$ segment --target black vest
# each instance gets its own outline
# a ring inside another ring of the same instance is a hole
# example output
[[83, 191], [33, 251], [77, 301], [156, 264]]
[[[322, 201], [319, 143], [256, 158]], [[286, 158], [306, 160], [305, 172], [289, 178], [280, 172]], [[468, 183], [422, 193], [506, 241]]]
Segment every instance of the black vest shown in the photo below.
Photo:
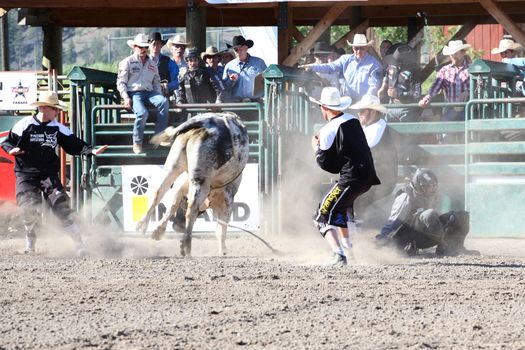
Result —
[[170, 76], [169, 65], [170, 58], [166, 56], [162, 55], [159, 60], [158, 64], [158, 68], [160, 79], [161, 80], [166, 80], [169, 82], [173, 80], [177, 78], [175, 76], [172, 80]]

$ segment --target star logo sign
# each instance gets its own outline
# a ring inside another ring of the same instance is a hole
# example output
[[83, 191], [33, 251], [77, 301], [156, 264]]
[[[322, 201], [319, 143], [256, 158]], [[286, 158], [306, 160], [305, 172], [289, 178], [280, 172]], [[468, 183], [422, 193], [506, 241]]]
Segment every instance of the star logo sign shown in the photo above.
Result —
[[29, 87], [27, 87], [23, 86], [21, 81], [19, 81], [18, 85], [11, 88], [13, 95], [14, 93], [13, 103], [27, 103], [25, 94], [29, 91]]

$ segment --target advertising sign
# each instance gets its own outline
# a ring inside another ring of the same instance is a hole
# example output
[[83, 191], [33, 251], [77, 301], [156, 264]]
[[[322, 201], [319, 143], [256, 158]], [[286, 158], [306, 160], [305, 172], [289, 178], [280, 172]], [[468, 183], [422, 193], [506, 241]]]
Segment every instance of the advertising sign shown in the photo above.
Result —
[[33, 72], [0, 72], [0, 110], [22, 110], [35, 109], [35, 107], [28, 106], [29, 104], [37, 100], [37, 75]]
[[[165, 171], [161, 165], [138, 165], [134, 166], [123, 166], [122, 171], [124, 231], [135, 234], [137, 224], [146, 213], [150, 204], [153, 199], [153, 195], [165, 175]], [[248, 230], [257, 230], [259, 226], [259, 200], [258, 177], [258, 164], [247, 164], [244, 170], [241, 185], [235, 197], [232, 216], [230, 219], [230, 223]], [[173, 190], [170, 188], [156, 209], [154, 217], [149, 224], [147, 231], [152, 232], [166, 211], [170, 207], [174, 197]], [[213, 218], [212, 210], [208, 210], [197, 218], [192, 232], [214, 232], [217, 224]], [[168, 224], [166, 233], [173, 232], [172, 225]], [[237, 231], [233, 228], [228, 228], [229, 231]]]

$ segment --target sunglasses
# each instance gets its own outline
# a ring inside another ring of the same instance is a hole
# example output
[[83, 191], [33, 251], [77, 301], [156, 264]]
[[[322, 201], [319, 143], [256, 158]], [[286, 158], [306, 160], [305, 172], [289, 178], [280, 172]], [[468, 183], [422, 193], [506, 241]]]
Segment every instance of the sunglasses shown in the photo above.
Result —
[[176, 48], [183, 48], [183, 49], [187, 46], [184, 45], [176, 44], [172, 45]]
[[353, 50], [358, 51], [363, 51], [367, 50], [367, 47], [365, 46], [355, 46], [354, 45]]

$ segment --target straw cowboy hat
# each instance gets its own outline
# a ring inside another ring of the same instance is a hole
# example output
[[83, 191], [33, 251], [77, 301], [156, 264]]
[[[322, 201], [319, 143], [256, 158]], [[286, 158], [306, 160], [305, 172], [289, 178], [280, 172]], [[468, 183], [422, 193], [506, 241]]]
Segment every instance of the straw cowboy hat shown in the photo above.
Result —
[[363, 34], [355, 34], [353, 40], [353, 42], [351, 42], [347, 40], [348, 45], [352, 46], [370, 46], [375, 41], [371, 40], [372, 41], [368, 42], [366, 36]]
[[163, 40], [162, 37], [161, 33], [157, 32], [153, 32], [149, 34], [148, 41], [151, 43], [155, 41], [160, 41], [163, 46], [167, 43], [167, 40]]
[[383, 106], [380, 102], [380, 98], [374, 95], [364, 95], [359, 102], [356, 103], [351, 106], [350, 109], [355, 110], [370, 109], [378, 111], [382, 113], [386, 113], [388, 112], [387, 108]]
[[241, 35], [237, 36], [234, 36], [232, 40], [232, 45], [226, 44], [228, 48], [237, 48], [244, 45], [250, 48], [254, 45], [254, 41], [252, 40], [247, 40]]
[[332, 110], [341, 111], [347, 109], [351, 105], [352, 101], [351, 97], [347, 96], [341, 96], [339, 90], [334, 87], [324, 87], [321, 93], [321, 96], [319, 100], [317, 100], [311, 97], [309, 99], [313, 102], [326, 107]]
[[168, 45], [182, 45], [187, 46], [188, 44], [184, 35], [178, 34], [169, 39], [168, 41]]
[[134, 48], [135, 46], [144, 47], [149, 47], [149, 40], [147, 35], [145, 34], [137, 34], [133, 40], [127, 40], [127, 44], [130, 48]]
[[498, 47], [491, 50], [491, 54], [498, 54], [504, 52], [508, 50], [521, 51], [523, 51], [523, 46], [520, 44], [511, 39], [503, 38], [505, 39], [500, 40], [499, 45]]
[[209, 57], [213, 57], [221, 54], [216, 47], [212, 46], [210, 46], [206, 48], [205, 52], [202, 52], [201, 55], [201, 59], [205, 60], [205, 59]]
[[40, 92], [38, 100], [30, 104], [30, 106], [40, 107], [41, 106], [47, 106], [57, 108], [63, 110], [67, 109], [67, 104], [59, 100], [58, 97], [57, 93], [54, 91], [44, 91]]
[[471, 44], [466, 44], [461, 40], [453, 40], [448, 43], [443, 49], [443, 55], [447, 56], [452, 55], [459, 51], [464, 50], [471, 48]]

